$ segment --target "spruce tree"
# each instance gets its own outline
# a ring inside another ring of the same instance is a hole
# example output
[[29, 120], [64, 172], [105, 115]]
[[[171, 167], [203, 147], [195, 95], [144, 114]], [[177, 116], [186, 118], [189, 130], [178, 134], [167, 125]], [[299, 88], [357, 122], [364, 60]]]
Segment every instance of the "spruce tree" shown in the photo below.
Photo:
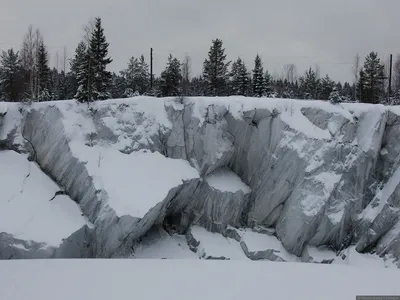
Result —
[[121, 71], [121, 75], [123, 76], [126, 81], [127, 89], [130, 89], [124, 94], [130, 94], [137, 93], [142, 95], [148, 92], [149, 87], [149, 83], [150, 77], [148, 64], [146, 63], [143, 54], [139, 59], [132, 57], [130, 58], [127, 69]]
[[19, 52], [14, 52], [13, 48], [6, 51], [2, 51], [0, 58], [0, 98], [9, 101], [18, 101], [22, 91], [22, 78], [20, 61], [19, 56]]
[[71, 63], [71, 73], [74, 79], [74, 84], [76, 84], [76, 95], [73, 97], [82, 102], [87, 101], [93, 101], [93, 96], [92, 91], [94, 90], [93, 75], [93, 65], [89, 56], [88, 50], [85, 43], [82, 40], [78, 45], [75, 51], [75, 55]]
[[212, 40], [212, 44], [208, 53], [208, 58], [204, 60], [203, 67], [203, 77], [208, 86], [207, 95], [214, 96], [221, 96], [226, 95], [227, 92], [229, 75], [228, 68], [231, 62], [226, 62], [226, 56], [224, 47], [221, 39]]
[[46, 101], [51, 100], [49, 89], [50, 81], [50, 69], [48, 65], [48, 53], [43, 41], [41, 40], [38, 47], [37, 56], [37, 64], [36, 68], [37, 72], [37, 96], [39, 101]]
[[207, 83], [202, 76], [198, 76], [200, 77], [193, 77], [191, 82], [192, 96], [204, 96], [207, 94], [206, 92], [208, 85]]
[[177, 58], [173, 58], [170, 53], [168, 60], [166, 68], [161, 74], [161, 79], [160, 86], [161, 92], [163, 97], [172, 96], [178, 96], [180, 93], [180, 84], [182, 79], [181, 68], [181, 63]]
[[264, 77], [265, 95], [269, 97], [272, 95], [273, 91], [273, 86], [272, 88], [273, 83], [273, 79], [271, 75], [270, 75], [268, 71], [266, 71]]
[[114, 73], [112, 73], [112, 81], [110, 89], [111, 95], [113, 99], [123, 98], [126, 97], [131, 97], [131, 95], [126, 96], [125, 94], [126, 88], [126, 82], [125, 78]]
[[95, 99], [102, 100], [110, 98], [110, 93], [109, 89], [111, 84], [111, 73], [106, 70], [108, 64], [112, 63], [112, 59], [108, 57], [108, 51], [109, 43], [106, 42], [106, 39], [104, 34], [104, 30], [101, 23], [101, 18], [95, 18], [95, 24], [90, 41], [88, 55], [89, 53], [89, 63], [93, 65], [93, 83], [94, 89], [92, 94], [92, 98]]
[[333, 87], [332, 90], [332, 91], [329, 96], [328, 99], [332, 104], [337, 104], [342, 102], [343, 100], [341, 96], [339, 91], [338, 91], [337, 87]]
[[317, 72], [310, 68], [311, 69], [307, 70], [304, 76], [300, 78], [300, 85], [301, 95], [303, 99], [318, 99], [320, 86], [320, 81], [317, 76]]
[[[331, 80], [329, 76], [327, 74], [321, 81], [321, 90], [320, 97], [318, 97], [322, 100], [329, 100], [331, 94], [335, 86], [335, 82]], [[337, 91], [338, 92], [342, 89], [340, 88], [335, 90]]]
[[248, 72], [245, 64], [240, 57], [232, 64], [231, 77], [231, 90], [234, 95], [237, 95], [246, 96], [248, 92], [249, 80], [249, 74]]
[[378, 103], [380, 99], [384, 93], [384, 65], [380, 61], [376, 52], [371, 52], [366, 58], [364, 65], [364, 68], [360, 71], [360, 75], [359, 79], [358, 88], [360, 92], [362, 102], [371, 103]]
[[253, 83], [252, 81], [253, 87], [253, 96], [256, 97], [261, 97], [265, 95], [265, 81], [263, 68], [261, 59], [258, 53], [255, 59], [255, 63], [253, 71]]

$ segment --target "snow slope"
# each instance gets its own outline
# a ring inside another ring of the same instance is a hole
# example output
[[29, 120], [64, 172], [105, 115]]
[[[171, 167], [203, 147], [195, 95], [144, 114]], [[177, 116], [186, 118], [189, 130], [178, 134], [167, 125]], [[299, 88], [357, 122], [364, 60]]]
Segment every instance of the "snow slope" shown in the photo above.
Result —
[[28, 161], [26, 155], [21, 155], [13, 151], [0, 151], [0, 190], [1, 194], [0, 201], [0, 232], [11, 234], [16, 238], [38, 242], [43, 242], [52, 246], [57, 246], [61, 243], [62, 239], [67, 237], [87, 223], [82, 216], [78, 205], [67, 196], [61, 195], [54, 197], [56, 192], [60, 189], [53, 181], [44, 174], [36, 164]]
[[138, 299], [184, 299], [189, 298], [193, 300], [215, 299], [222, 300], [262, 299], [267, 298], [291, 300], [298, 299], [354, 300], [357, 295], [400, 295], [400, 286], [398, 282], [398, 270], [375, 270], [372, 274], [362, 269], [342, 266], [333, 266], [306, 264], [256, 262], [180, 260], [79, 260], [36, 260], [34, 261], [0, 261], [0, 299], [15, 300], [37, 299], [44, 300], [82, 300], [93, 299], [100, 300], [137, 298]]

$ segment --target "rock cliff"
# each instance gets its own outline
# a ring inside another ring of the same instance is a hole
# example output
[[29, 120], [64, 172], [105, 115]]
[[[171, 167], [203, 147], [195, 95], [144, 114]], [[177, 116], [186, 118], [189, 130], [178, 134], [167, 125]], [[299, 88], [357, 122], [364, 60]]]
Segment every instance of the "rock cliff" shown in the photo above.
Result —
[[[376, 105], [348, 104], [333, 105], [324, 102], [275, 99], [255, 99], [238, 97], [220, 98], [159, 99], [141, 97], [132, 99], [113, 100], [81, 105], [72, 100], [28, 105], [0, 103], [0, 150], [12, 150], [28, 154], [79, 206], [89, 223], [65, 239], [49, 256], [56, 257], [127, 257], [149, 230], [161, 225], [183, 234], [190, 234], [192, 226], [197, 225], [240, 242], [247, 257], [278, 257], [272, 252], [254, 254], [232, 230], [266, 228], [278, 238], [287, 252], [298, 257], [304, 257], [305, 249], [310, 246], [328, 246], [339, 252], [355, 244], [358, 252], [371, 252], [400, 258], [400, 139], [400, 109]], [[5, 232], [6, 240], [11, 240], [15, 232]], [[45, 255], [34, 251], [33, 257]]]

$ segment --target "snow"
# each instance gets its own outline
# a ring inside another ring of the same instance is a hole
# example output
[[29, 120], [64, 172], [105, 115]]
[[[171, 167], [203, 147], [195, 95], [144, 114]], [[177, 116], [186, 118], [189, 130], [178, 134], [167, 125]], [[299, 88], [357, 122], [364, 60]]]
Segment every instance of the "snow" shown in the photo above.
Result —
[[299, 299], [354, 300], [357, 295], [400, 295], [400, 286], [398, 282], [399, 270], [374, 270], [373, 274], [362, 269], [344, 266], [263, 262], [183, 260], [31, 260], [27, 261], [0, 261], [0, 298], [10, 300], [38, 299], [43, 300], [81, 300], [94, 299], [99, 300], [136, 298], [141, 299], [168, 299], [187, 298], [189, 294], [191, 300], [213, 299], [228, 300], [269, 297], [279, 299]]
[[248, 248], [248, 250], [252, 252], [263, 251], [271, 249], [276, 250], [275, 254], [280, 257], [286, 261], [293, 262], [297, 262], [301, 260], [294, 255], [293, 255], [286, 251], [280, 241], [276, 237], [265, 234], [255, 232], [250, 229], [242, 229], [237, 231]]
[[[321, 139], [331, 139], [331, 134], [328, 129], [323, 130], [313, 124], [302, 114], [301, 109], [314, 107], [319, 108], [329, 113], [340, 115], [352, 121], [353, 117], [348, 108], [342, 105], [333, 105], [329, 102], [314, 100], [310, 101], [290, 99], [266, 98], [255, 98], [236, 96], [231, 97], [220, 97], [216, 98], [200, 97], [189, 98], [189, 102], [194, 105], [194, 116], [200, 120], [200, 124], [203, 124], [208, 105], [216, 105], [226, 107], [232, 116], [238, 119], [242, 118], [243, 112], [258, 109], [267, 109], [271, 111], [276, 110], [279, 114], [282, 120], [294, 130], [303, 134], [310, 138]], [[362, 104], [360, 106], [363, 111], [365, 109]], [[357, 105], [354, 109], [358, 109]]]
[[[18, 107], [19, 107], [17, 103], [5, 103], [0, 102], [0, 106], [1, 106], [0, 110], [3, 110], [3, 113], [7, 112], [7, 114], [3, 117], [3, 121], [1, 126], [0, 127], [0, 140], [5, 140], [10, 132], [15, 129], [21, 124], [22, 120], [22, 116], [20, 112], [18, 111]], [[16, 137], [18, 138], [14, 141], [17, 143], [22, 143], [23, 141], [22, 137]]]
[[327, 172], [323, 172], [311, 178], [317, 183], [322, 184], [323, 188], [323, 196], [316, 194], [311, 193], [306, 195], [302, 200], [301, 203], [305, 215], [312, 217], [317, 215], [328, 200], [335, 187], [339, 182], [342, 176], [334, 173]]
[[4, 115], [7, 111], [7, 103], [3, 102], [0, 102], [0, 115]]
[[47, 243], [48, 245], [57, 246], [61, 243], [62, 239], [67, 237], [87, 223], [81, 215], [81, 211], [76, 203], [66, 196], [57, 196], [51, 202], [50, 200], [60, 188], [43, 173], [36, 164], [28, 161], [25, 155], [21, 155], [13, 151], [0, 151], [0, 164], [1, 168], [0, 177], [0, 189], [1, 193], [0, 202], [0, 232], [5, 232], [11, 234], [16, 238]]
[[284, 122], [292, 128], [298, 132], [303, 134], [310, 138], [319, 139], [324, 139], [328, 140], [331, 139], [331, 135], [328, 129], [323, 130], [310, 122], [301, 112], [301, 111], [294, 108], [293, 111], [287, 111], [283, 112], [280, 116], [283, 122]]
[[225, 257], [234, 260], [246, 260], [248, 259], [245, 255], [240, 245], [236, 240], [229, 238], [224, 238], [221, 234], [208, 232], [207, 230], [201, 227], [197, 226], [193, 226], [191, 232], [193, 236], [200, 244], [198, 247], [198, 253], [200, 257], [204, 256], [221, 257]]
[[73, 140], [70, 144], [71, 149], [75, 156], [81, 160], [87, 162], [86, 167], [89, 173], [93, 178], [95, 184], [98, 189], [104, 189], [107, 193], [109, 197], [109, 204], [115, 211], [118, 216], [129, 215], [135, 217], [141, 218], [152, 208], [165, 199], [169, 191], [173, 188], [181, 185], [184, 181], [199, 178], [198, 172], [185, 160], [167, 158], [157, 152], [154, 153], [143, 151], [134, 152], [130, 154], [124, 154], [114, 148], [108, 147], [101, 147], [97, 145], [93, 147], [86, 146], [81, 143]]
[[[388, 202], [388, 200], [395, 190], [400, 184], [400, 167], [398, 167], [394, 173], [390, 178], [383, 188], [378, 191], [375, 197], [363, 212], [362, 216], [364, 220], [374, 220], [378, 214]], [[378, 202], [377, 206], [374, 205]]]
[[329, 197], [332, 192], [341, 179], [342, 175], [330, 172], [322, 172], [312, 178], [315, 180], [323, 184], [324, 186], [324, 193], [326, 197]]
[[222, 168], [213, 172], [213, 173], [206, 177], [206, 182], [212, 187], [218, 190], [223, 191], [230, 192], [234, 193], [238, 191], [243, 191], [243, 193], [247, 194], [251, 192], [251, 189], [241, 180], [239, 176], [230, 170], [228, 169]]
[[[362, 120], [362, 124], [358, 127], [357, 137], [360, 148], [365, 152], [372, 150], [379, 150], [381, 145], [380, 140], [374, 137], [377, 130], [382, 123], [382, 120], [385, 115], [385, 107], [377, 105], [370, 107]], [[384, 126], [381, 126], [382, 130], [384, 129]], [[375, 145], [372, 144], [375, 143]]]
[[306, 250], [311, 257], [312, 257], [314, 262], [321, 262], [324, 260], [335, 260], [331, 263], [334, 265], [347, 265], [359, 268], [366, 269], [379, 269], [381, 268], [398, 269], [397, 265], [394, 263], [393, 259], [387, 258], [389, 257], [382, 258], [375, 254], [367, 254], [369, 253], [362, 254], [358, 253], [355, 246], [352, 246], [342, 252], [346, 256], [344, 259], [340, 256], [337, 256], [335, 252], [331, 250], [314, 247], [307, 246]]
[[134, 257], [136, 259], [194, 259], [199, 259], [199, 256], [190, 250], [188, 246], [186, 241], [185, 236], [179, 235], [173, 235], [171, 236], [167, 235], [152, 243], [147, 245], [140, 245], [136, 250], [135, 248]]

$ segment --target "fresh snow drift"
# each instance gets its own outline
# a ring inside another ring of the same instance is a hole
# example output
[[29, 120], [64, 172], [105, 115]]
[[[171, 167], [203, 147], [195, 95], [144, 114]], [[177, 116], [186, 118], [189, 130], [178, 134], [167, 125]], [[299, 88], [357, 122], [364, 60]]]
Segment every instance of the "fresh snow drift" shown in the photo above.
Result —
[[57, 246], [61, 243], [62, 239], [67, 237], [87, 223], [81, 215], [78, 205], [71, 200], [68, 196], [63, 195], [55, 196], [56, 192], [60, 191], [60, 188], [45, 175], [34, 162], [28, 162], [26, 155], [21, 155], [13, 151], [0, 151], [0, 189], [1, 193], [0, 202], [0, 232], [11, 234], [16, 238], [41, 243], [45, 243], [51, 246]]
[[[357, 295], [400, 295], [400, 286], [398, 282], [398, 270], [375, 270], [371, 273], [361, 269], [342, 266], [331, 266], [311, 264], [275, 263], [262, 262], [254, 263], [235, 261], [224, 262], [216, 261], [180, 260], [48, 260], [33, 260], [29, 261], [0, 261], [0, 298], [10, 300], [38, 299], [43, 300], [84, 300], [91, 299], [102, 300], [131, 298], [132, 294], [139, 299], [171, 299], [184, 298], [190, 295], [190, 299], [197, 300], [211, 299], [228, 300], [271, 297], [277, 299], [299, 299], [354, 300]], [[68, 281], [69, 288], [65, 288]]]

